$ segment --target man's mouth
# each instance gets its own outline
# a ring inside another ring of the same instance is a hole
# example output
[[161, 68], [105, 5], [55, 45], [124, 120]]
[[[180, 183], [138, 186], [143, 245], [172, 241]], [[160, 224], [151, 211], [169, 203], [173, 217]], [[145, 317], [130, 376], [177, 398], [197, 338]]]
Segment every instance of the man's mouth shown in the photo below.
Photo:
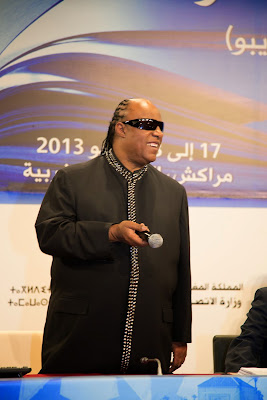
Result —
[[154, 142], [150, 142], [149, 144], [148, 142], [148, 146], [156, 148], [159, 148], [159, 144]]

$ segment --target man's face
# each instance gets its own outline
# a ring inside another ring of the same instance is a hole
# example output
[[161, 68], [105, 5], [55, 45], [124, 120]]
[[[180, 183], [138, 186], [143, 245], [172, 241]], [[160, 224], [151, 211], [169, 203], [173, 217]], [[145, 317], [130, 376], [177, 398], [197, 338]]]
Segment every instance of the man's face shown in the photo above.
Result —
[[[124, 124], [119, 127], [123, 130], [124, 134], [123, 138], [120, 143], [120, 160], [125, 166], [127, 168], [132, 171], [139, 169], [151, 162], [156, 160], [157, 153], [162, 142], [163, 134], [159, 127], [154, 130], [149, 130], [139, 129], [129, 125]], [[149, 118], [161, 121], [161, 116], [157, 108], [150, 102], [141, 99], [131, 100], [131, 101], [128, 107], [126, 115], [123, 121], [127, 121], [142, 118]]]

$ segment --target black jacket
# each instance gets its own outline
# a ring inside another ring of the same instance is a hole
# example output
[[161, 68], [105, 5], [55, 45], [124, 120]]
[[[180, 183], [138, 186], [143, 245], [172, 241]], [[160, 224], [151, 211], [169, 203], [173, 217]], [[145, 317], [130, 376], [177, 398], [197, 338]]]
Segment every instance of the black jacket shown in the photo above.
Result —
[[[110, 225], [127, 219], [127, 181], [109, 165], [105, 157], [100, 156], [88, 162], [74, 165], [58, 171], [45, 196], [36, 223], [36, 228], [39, 244], [42, 251], [53, 256], [51, 271], [51, 295], [44, 332], [42, 356], [42, 373], [119, 373], [126, 314], [130, 269], [130, 259], [129, 246], [123, 243], [109, 243], [108, 232]], [[136, 185], [137, 222], [144, 222], [153, 233], [160, 233], [164, 239], [163, 246], [155, 250], [149, 247], [139, 248], [139, 260], [140, 272], [129, 373], [142, 372], [139, 361], [141, 357], [156, 358], [161, 360], [164, 373], [168, 371], [172, 341], [191, 342], [191, 294], [187, 197], [185, 190], [180, 184], [149, 165], [147, 171]]]
[[267, 287], [262, 288], [257, 290], [253, 301], [252, 306], [247, 315], [247, 319], [241, 327], [241, 334], [232, 341], [227, 353], [225, 363], [225, 372], [238, 372], [241, 367], [254, 367], [267, 368]]

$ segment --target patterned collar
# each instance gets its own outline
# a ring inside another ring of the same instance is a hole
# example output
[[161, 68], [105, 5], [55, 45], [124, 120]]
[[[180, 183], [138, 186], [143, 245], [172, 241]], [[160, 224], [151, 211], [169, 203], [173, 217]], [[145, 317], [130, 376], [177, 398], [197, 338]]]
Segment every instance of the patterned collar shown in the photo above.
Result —
[[112, 149], [108, 149], [104, 154], [109, 164], [118, 172], [128, 181], [133, 180], [137, 180], [141, 179], [147, 170], [148, 169], [147, 165], [140, 169], [133, 172], [133, 173], [123, 166], [113, 153]]

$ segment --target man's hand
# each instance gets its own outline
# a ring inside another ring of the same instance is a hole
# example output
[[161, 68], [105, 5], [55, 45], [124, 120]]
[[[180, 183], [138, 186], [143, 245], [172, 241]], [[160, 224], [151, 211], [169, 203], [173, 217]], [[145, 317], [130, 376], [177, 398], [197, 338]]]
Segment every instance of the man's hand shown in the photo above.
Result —
[[131, 246], [142, 247], [148, 246], [148, 242], [144, 240], [143, 240], [134, 232], [137, 231], [141, 232], [144, 231], [149, 231], [148, 227], [142, 223], [140, 224], [134, 222], [132, 221], [126, 220], [116, 224], [112, 225], [109, 230], [109, 240], [112, 242], [122, 242], [127, 244]]
[[179, 342], [173, 342], [172, 345], [173, 356], [173, 360], [169, 369], [169, 373], [171, 373], [181, 366], [184, 362], [187, 354], [187, 343]]

